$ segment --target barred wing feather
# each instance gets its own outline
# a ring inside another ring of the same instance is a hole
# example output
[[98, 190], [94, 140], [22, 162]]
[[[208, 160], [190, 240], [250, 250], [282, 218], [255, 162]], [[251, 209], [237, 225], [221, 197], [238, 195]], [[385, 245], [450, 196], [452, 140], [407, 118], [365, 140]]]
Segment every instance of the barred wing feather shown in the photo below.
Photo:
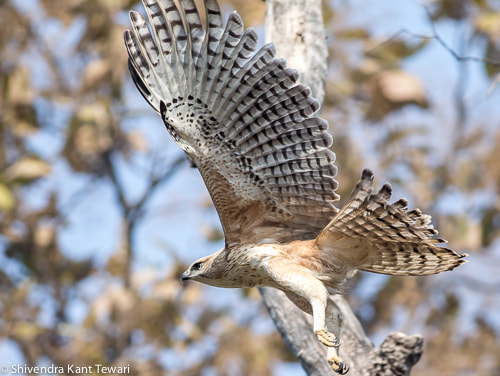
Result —
[[125, 32], [125, 42], [129, 55], [129, 67], [136, 86], [152, 107], [160, 113], [167, 129], [200, 170], [220, 217], [228, 243], [281, 242], [315, 237], [337, 212], [334, 202], [338, 200], [336, 175], [335, 156], [329, 149], [333, 140], [327, 131], [328, 123], [315, 115], [319, 107], [306, 87], [297, 83], [297, 72], [287, 68], [284, 60], [275, 59], [275, 49], [270, 43], [257, 50], [257, 35], [253, 29], [244, 29], [242, 20], [236, 12], [231, 13], [227, 22], [223, 24], [220, 10], [216, 0], [205, 0], [205, 26], [193, 0], [182, 0], [179, 9], [174, 0], [143, 0], [149, 22], [137, 12], [130, 12], [132, 29]]

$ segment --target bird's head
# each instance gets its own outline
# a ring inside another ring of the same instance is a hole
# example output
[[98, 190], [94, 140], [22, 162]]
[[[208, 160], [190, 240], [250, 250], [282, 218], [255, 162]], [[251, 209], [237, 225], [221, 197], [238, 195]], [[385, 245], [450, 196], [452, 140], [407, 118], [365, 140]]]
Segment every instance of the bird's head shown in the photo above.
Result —
[[216, 253], [199, 259], [191, 264], [188, 268], [182, 275], [180, 279], [182, 283], [187, 280], [191, 280], [210, 285], [220, 287], [224, 287], [219, 285], [223, 280], [222, 276], [223, 270], [219, 267], [219, 264], [216, 259], [220, 252], [220, 251]]

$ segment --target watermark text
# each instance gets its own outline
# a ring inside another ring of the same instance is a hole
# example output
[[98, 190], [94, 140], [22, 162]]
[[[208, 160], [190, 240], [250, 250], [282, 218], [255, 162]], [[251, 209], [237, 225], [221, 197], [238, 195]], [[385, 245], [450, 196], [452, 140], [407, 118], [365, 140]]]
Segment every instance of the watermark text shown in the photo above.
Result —
[[38, 375], [36, 374], [51, 375], [65, 374], [68, 375], [93, 375], [91, 374], [107, 375], [130, 374], [130, 365], [122, 366], [111, 366], [100, 364], [87, 365], [85, 366], [70, 364], [63, 366], [54, 365], [42, 366], [29, 366], [25, 364], [13, 364], [11, 365], [0, 365], [0, 374], [25, 375]]

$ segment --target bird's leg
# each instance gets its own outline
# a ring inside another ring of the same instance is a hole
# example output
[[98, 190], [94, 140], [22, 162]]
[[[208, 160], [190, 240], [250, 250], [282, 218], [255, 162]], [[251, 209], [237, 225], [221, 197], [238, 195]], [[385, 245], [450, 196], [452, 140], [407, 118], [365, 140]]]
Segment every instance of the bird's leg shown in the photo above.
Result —
[[[292, 263], [287, 260], [276, 258], [267, 264], [267, 271], [276, 284], [285, 292], [290, 292], [306, 300], [312, 309], [313, 321], [313, 328], [319, 340], [327, 346], [335, 346], [335, 339], [334, 335], [326, 331], [326, 310], [328, 298], [328, 292], [324, 284], [314, 276], [308, 268]], [[304, 302], [299, 302], [298, 307], [303, 309]]]
[[336, 304], [330, 299], [327, 300], [325, 323], [327, 329], [320, 332], [316, 331], [316, 334], [319, 340], [328, 347], [327, 352], [327, 360], [334, 371], [342, 375], [346, 374], [348, 372], [349, 368], [343, 361], [339, 355], [340, 339], [340, 334], [343, 322], [342, 314]]
[[313, 328], [318, 340], [326, 346], [335, 349], [340, 346], [340, 329], [342, 324], [342, 320], [340, 312], [336, 306], [330, 301], [328, 292], [322, 283], [321, 284], [326, 294], [325, 298], [322, 294], [320, 298], [315, 296], [308, 298], [306, 297], [311, 305], [313, 318]]
[[335, 342], [337, 343], [332, 347], [328, 347], [327, 354], [327, 358], [330, 365], [334, 371], [342, 375], [346, 374], [348, 372], [349, 368], [343, 361], [339, 355], [340, 339], [340, 334], [343, 323], [342, 315], [337, 305], [330, 299], [328, 299], [326, 311], [326, 327], [329, 333], [332, 333], [336, 338]]
[[[334, 371], [342, 375], [347, 373], [349, 368], [339, 356], [339, 352], [340, 342], [339, 343], [341, 329], [343, 322], [341, 313], [337, 305], [330, 299], [328, 298], [326, 312], [326, 328], [328, 329], [323, 331], [326, 337], [332, 334], [334, 346], [328, 346], [327, 353], [327, 360]], [[313, 313], [310, 303], [304, 298], [290, 291], [285, 291], [288, 298], [299, 308], [305, 312], [312, 315]], [[320, 340], [323, 344], [325, 343]]]
[[329, 298], [329, 294], [324, 284], [313, 275], [310, 270], [299, 265], [279, 260], [273, 260], [268, 265], [267, 270], [269, 274], [277, 284], [297, 306], [304, 311], [313, 315], [313, 329], [319, 341], [333, 350], [328, 352], [328, 360], [333, 370], [341, 374], [345, 374], [347, 370], [338, 354], [339, 341], [342, 322], [341, 314], [338, 308]]

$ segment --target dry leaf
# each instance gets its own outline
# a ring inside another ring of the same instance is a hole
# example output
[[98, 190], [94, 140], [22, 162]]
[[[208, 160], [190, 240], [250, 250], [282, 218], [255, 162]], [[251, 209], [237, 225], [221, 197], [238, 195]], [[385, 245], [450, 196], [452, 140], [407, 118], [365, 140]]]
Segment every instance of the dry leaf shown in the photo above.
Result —
[[403, 71], [386, 71], [373, 79], [370, 83], [370, 88], [372, 101], [367, 115], [372, 120], [379, 120], [391, 112], [399, 109], [407, 105], [412, 104], [425, 108], [429, 106], [424, 89], [420, 82], [415, 76]]
[[1, 183], [0, 184], [0, 210], [7, 212], [11, 210], [12, 210], [15, 205], [16, 202], [15, 197], [9, 188], [5, 185]]
[[31, 182], [35, 180], [43, 177], [48, 174], [51, 170], [51, 166], [47, 163], [35, 157], [26, 157], [17, 161], [6, 170], [5, 174], [5, 178], [11, 182], [26, 183]]
[[51, 244], [52, 244], [55, 239], [56, 232], [55, 228], [49, 225], [39, 225], [41, 226], [37, 227], [34, 235], [34, 239], [37, 246], [42, 247], [47, 247]]
[[388, 71], [390, 72], [385, 72], [379, 76], [376, 83], [381, 94], [389, 101], [395, 104], [403, 104], [414, 103], [423, 106], [427, 106], [427, 102], [424, 90], [419, 80], [414, 76], [408, 73], [401, 71]]
[[95, 87], [106, 81], [111, 72], [111, 68], [107, 61], [103, 60], [95, 60], [88, 64], [84, 71], [82, 80], [84, 88], [90, 88]]
[[128, 134], [126, 135], [128, 142], [132, 147], [135, 150], [141, 152], [146, 152], [150, 150], [147, 141], [143, 135], [143, 133], [137, 130], [133, 130]]

